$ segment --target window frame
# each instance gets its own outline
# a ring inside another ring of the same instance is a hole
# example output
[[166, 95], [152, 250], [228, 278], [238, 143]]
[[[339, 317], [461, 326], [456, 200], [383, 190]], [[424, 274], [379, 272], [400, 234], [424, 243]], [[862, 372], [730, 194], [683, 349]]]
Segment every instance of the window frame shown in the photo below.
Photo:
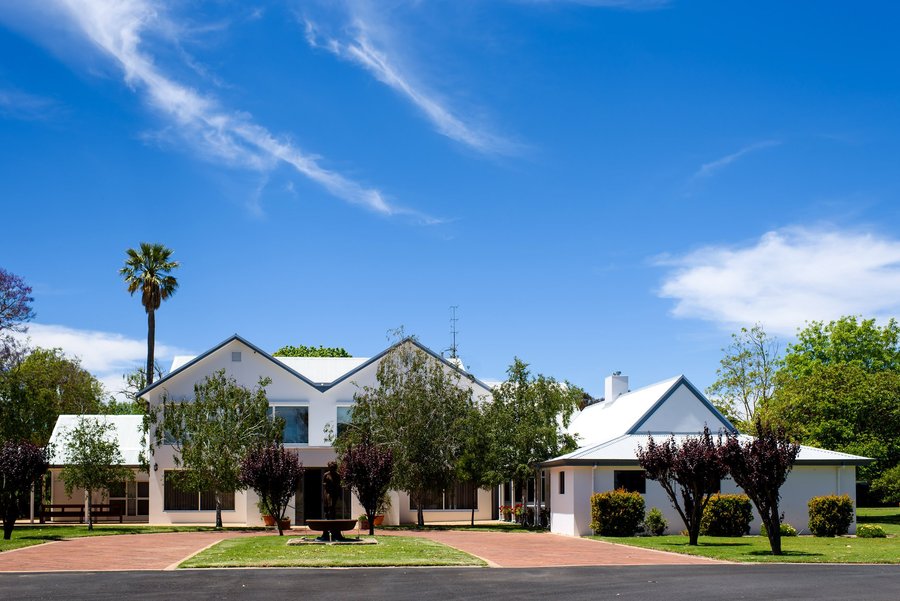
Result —
[[295, 403], [276, 402], [269, 404], [270, 417], [273, 419], [277, 416], [277, 409], [281, 408], [292, 409], [305, 409], [306, 413], [306, 442], [288, 442], [284, 439], [285, 429], [289, 426], [286, 419], [282, 434], [283, 439], [282, 442], [285, 446], [292, 447], [298, 447], [309, 446], [310, 432], [310, 406], [308, 402], [299, 404]]

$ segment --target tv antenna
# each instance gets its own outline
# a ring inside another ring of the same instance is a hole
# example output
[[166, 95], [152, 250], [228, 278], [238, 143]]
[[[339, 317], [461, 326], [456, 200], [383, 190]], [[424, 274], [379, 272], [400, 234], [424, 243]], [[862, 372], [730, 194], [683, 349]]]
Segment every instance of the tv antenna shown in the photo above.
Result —
[[458, 320], [457, 313], [458, 305], [449, 306], [451, 310], [450, 327], [450, 331], [452, 339], [452, 343], [449, 349], [450, 357], [454, 359], [458, 358], [457, 335], [458, 334], [457, 325]]

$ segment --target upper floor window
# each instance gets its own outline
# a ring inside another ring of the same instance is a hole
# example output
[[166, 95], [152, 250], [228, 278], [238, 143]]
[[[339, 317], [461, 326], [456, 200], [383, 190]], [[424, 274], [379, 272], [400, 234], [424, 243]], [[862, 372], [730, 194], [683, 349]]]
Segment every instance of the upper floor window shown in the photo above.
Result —
[[283, 431], [283, 444], [308, 444], [309, 440], [309, 419], [308, 412], [309, 408], [305, 406], [300, 407], [296, 406], [274, 406], [269, 408], [270, 415], [274, 415], [285, 420]]
[[344, 432], [351, 421], [352, 406], [337, 406], [336, 425], [336, 435], [339, 436]]

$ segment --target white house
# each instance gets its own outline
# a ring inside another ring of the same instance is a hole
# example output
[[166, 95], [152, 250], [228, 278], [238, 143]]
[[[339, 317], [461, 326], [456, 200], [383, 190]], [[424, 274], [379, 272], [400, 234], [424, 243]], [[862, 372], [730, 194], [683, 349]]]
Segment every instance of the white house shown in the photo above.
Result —
[[[336, 434], [347, 420], [354, 401], [354, 394], [363, 387], [377, 385], [376, 373], [380, 361], [394, 346], [371, 358], [305, 358], [275, 357], [235, 334], [198, 357], [176, 357], [168, 374], [142, 391], [139, 396], [152, 406], [158, 406], [164, 398], [189, 401], [193, 396], [194, 384], [221, 369], [246, 387], [254, 387], [261, 376], [272, 379], [266, 390], [273, 413], [285, 419], [284, 445], [297, 452], [305, 468], [303, 480], [297, 491], [290, 516], [295, 524], [322, 517], [322, 470], [337, 457], [326, 432], [330, 429]], [[212, 522], [215, 517], [212, 494], [179, 491], [168, 476], [175, 468], [173, 447], [162, 445], [149, 459], [149, 496], [147, 521], [154, 524]], [[436, 522], [468, 519], [471, 513], [471, 493], [466, 483], [460, 483], [455, 490], [431, 494], [426, 512], [426, 522]], [[253, 491], [228, 496], [222, 522], [235, 525], [257, 525], [262, 523]], [[444, 364], [446, 369], [460, 371], [463, 375], [461, 382], [471, 389], [476, 398], [487, 398], [490, 394], [489, 386], [415, 341], [407, 339], [398, 344], [414, 345]], [[409, 523], [415, 521], [415, 508], [405, 493], [394, 491], [390, 494], [391, 507], [385, 523]], [[476, 519], [489, 519], [495, 511], [491, 490], [481, 490], [477, 496]], [[347, 494], [341, 511], [345, 517], [353, 517], [363, 512], [357, 501]]]
[[[647, 509], [657, 507], [665, 514], [671, 532], [683, 529], [683, 523], [659, 483], [645, 479], [636, 457], [638, 445], [646, 445], [649, 434], [658, 440], [674, 434], [677, 438], [701, 433], [706, 425], [712, 431], [735, 431], [734, 427], [684, 375], [629, 392], [627, 376], [614, 375], [606, 378], [603, 401], [588, 406], [572, 420], [569, 431], [579, 436], [583, 446], [571, 453], [554, 458], [541, 465], [549, 471], [551, 527], [552, 532], [575, 536], [591, 534], [590, 496], [594, 493], [622, 488], [643, 493]], [[807, 501], [814, 496], [832, 494], [847, 494], [855, 501], [856, 466], [870, 462], [868, 458], [803, 446], [792, 471], [781, 490], [780, 508], [784, 513], [784, 520], [802, 532], [808, 528]], [[720, 486], [723, 493], [741, 492], [732, 481], [726, 478]], [[755, 510], [750, 532], [758, 533], [761, 522]], [[850, 532], [856, 532], [854, 520]]]

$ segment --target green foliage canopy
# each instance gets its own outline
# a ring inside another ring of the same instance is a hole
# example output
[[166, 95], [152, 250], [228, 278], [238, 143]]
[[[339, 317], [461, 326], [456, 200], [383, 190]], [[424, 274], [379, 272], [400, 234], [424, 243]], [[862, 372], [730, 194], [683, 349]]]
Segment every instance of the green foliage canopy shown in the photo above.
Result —
[[288, 345], [280, 348], [273, 354], [274, 356], [295, 357], [332, 357], [347, 358], [352, 357], [344, 348], [340, 347], [308, 346], [302, 345], [296, 346]]

